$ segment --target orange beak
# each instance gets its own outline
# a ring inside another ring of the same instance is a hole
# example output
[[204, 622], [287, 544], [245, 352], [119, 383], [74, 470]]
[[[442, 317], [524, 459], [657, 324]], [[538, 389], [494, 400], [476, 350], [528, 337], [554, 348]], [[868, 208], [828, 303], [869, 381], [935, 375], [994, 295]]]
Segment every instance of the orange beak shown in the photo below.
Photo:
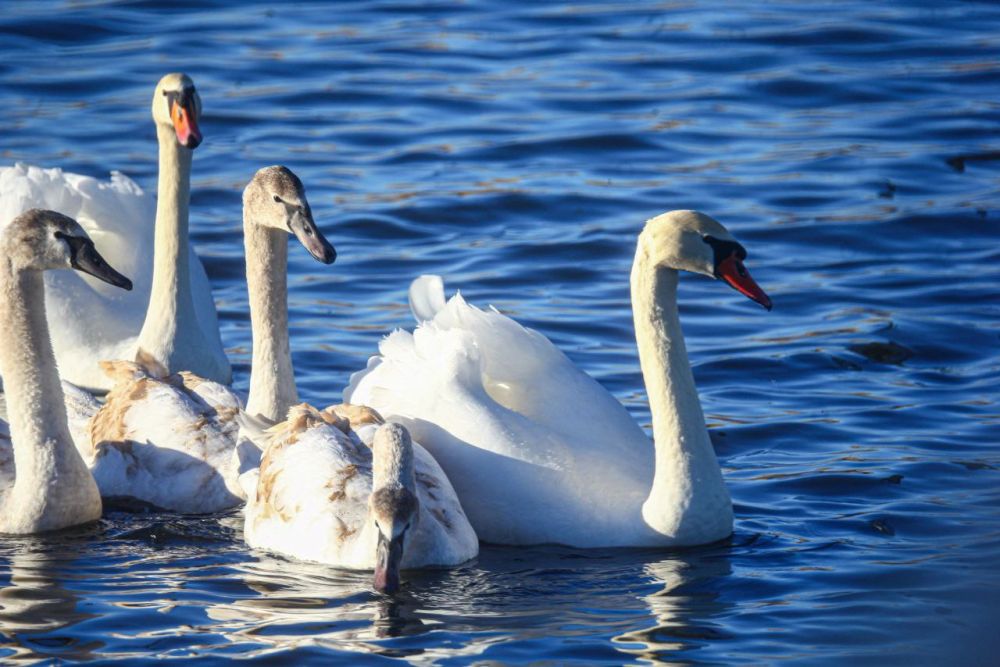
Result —
[[773, 308], [771, 300], [750, 275], [743, 263], [735, 253], [718, 264], [717, 269], [718, 276], [739, 292], [761, 305], [769, 311]]
[[183, 146], [189, 149], [194, 149], [201, 143], [202, 137], [196, 118], [189, 105], [182, 104], [175, 100], [171, 102], [170, 113], [178, 141]]

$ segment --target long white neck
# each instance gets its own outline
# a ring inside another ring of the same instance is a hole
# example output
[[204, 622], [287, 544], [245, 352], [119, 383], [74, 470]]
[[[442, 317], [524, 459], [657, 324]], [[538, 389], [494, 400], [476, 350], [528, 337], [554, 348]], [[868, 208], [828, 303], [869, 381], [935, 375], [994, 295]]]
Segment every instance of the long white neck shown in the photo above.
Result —
[[16, 477], [14, 485], [0, 506], [0, 533], [36, 533], [89, 522], [100, 518], [102, 508], [99, 492], [93, 478], [72, 442], [68, 428], [63, 395], [45, 315], [43, 277], [40, 271], [15, 269], [6, 258], [0, 264], [0, 367], [4, 383], [14, 456]]
[[247, 284], [248, 288], [253, 349], [249, 395], [246, 410], [248, 414], [278, 421], [285, 420], [289, 408], [299, 402], [293, 373], [288, 330], [287, 293], [287, 268], [288, 234], [284, 231], [256, 224], [248, 218], [248, 212], [244, 210], [244, 229]]
[[678, 316], [676, 297], [678, 278], [677, 270], [655, 266], [640, 244], [631, 274], [631, 291], [635, 331], [641, 365], [652, 415], [655, 446], [655, 469], [652, 489], [643, 506], [643, 516], [646, 523], [659, 532], [689, 543], [726, 537], [731, 531], [732, 520], [731, 502], [705, 426], [704, 418], [688, 359]]
[[179, 145], [172, 128], [157, 124], [159, 148], [159, 167], [154, 248], [154, 266], [150, 299], [146, 316], [138, 341], [139, 359], [153, 360], [170, 372], [194, 369], [193, 360], [205, 355], [208, 349], [198, 324], [190, 286], [189, 257], [189, 210], [192, 151]]

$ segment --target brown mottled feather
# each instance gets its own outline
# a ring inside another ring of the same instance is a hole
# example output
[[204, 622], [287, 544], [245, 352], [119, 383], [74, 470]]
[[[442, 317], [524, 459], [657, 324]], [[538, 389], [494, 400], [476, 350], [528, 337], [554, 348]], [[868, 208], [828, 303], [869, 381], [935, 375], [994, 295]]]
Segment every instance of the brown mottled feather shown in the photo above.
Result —
[[189, 371], [181, 371], [175, 375], [177, 375], [183, 388], [192, 393], [202, 384], [205, 382], [205, 379]]
[[139, 375], [130, 374], [132, 369], [140, 373], [137, 366], [129, 362], [101, 362], [102, 366], [109, 375], [118, 379], [107, 397], [105, 403], [90, 422], [90, 439], [94, 453], [99, 453], [102, 446], [108, 443], [127, 443], [129, 439], [129, 432], [126, 422], [127, 414], [133, 403], [144, 399], [157, 380]]
[[167, 376], [168, 372], [165, 366], [155, 357], [144, 349], [139, 348], [136, 353], [135, 363], [146, 373], [152, 377], [161, 378]]
[[375, 410], [367, 406], [348, 404], [341, 404], [326, 408], [323, 412], [335, 415], [342, 420], [346, 421], [346, 424], [337, 426], [343, 433], [348, 434], [352, 430], [356, 430], [364, 425], [371, 424], [382, 425], [385, 421], [382, 416]]

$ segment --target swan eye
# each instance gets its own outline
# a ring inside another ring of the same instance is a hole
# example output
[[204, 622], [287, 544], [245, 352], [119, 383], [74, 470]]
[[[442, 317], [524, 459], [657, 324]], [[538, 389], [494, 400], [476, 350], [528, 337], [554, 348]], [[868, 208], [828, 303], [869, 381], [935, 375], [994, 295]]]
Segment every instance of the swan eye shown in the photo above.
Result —
[[278, 203], [279, 203], [282, 201], [281, 199], [278, 195], [274, 195], [273, 198], [273, 200]]

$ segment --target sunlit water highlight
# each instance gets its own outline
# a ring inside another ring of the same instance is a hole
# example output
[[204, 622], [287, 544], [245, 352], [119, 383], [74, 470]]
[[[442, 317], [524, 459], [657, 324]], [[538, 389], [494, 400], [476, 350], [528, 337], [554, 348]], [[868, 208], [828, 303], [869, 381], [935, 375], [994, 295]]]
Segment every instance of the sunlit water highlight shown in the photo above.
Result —
[[7, 2], [0, 11], [0, 157], [105, 177], [114, 168], [155, 189], [155, 139], [147, 105], [154, 83], [165, 71], [186, 70], [198, 84], [205, 109], [193, 183], [193, 238], [213, 280], [226, 343], [242, 389], [247, 387], [250, 338], [241, 250], [240, 189], [256, 168], [284, 162], [303, 178], [318, 220], [341, 254], [330, 269], [291, 249], [291, 317], [295, 366], [304, 399], [328, 405], [389, 329], [412, 324], [404, 303], [407, 283], [419, 273], [438, 272], [476, 304], [491, 303], [544, 333], [625, 402], [642, 424], [650, 422], [631, 332], [627, 279], [636, 234], [646, 218], [672, 208], [699, 208], [724, 221], [750, 251], [750, 269], [776, 302], [769, 314], [718, 283], [687, 276], [680, 290], [682, 320], [711, 432], [735, 501], [737, 520], [732, 542], [683, 552], [484, 548], [479, 560], [454, 570], [415, 573], [396, 600], [372, 594], [367, 576], [255, 553], [242, 546], [239, 515], [199, 518], [110, 514], [100, 525], [56, 537], [0, 540], [0, 658], [256, 657], [262, 661], [401, 658], [436, 664], [494, 661], [858, 664], [987, 664], [997, 646], [1000, 314], [998, 241], [1000, 9], [988, 3], [603, 3], [578, 5], [487, 2], [199, 3]]

